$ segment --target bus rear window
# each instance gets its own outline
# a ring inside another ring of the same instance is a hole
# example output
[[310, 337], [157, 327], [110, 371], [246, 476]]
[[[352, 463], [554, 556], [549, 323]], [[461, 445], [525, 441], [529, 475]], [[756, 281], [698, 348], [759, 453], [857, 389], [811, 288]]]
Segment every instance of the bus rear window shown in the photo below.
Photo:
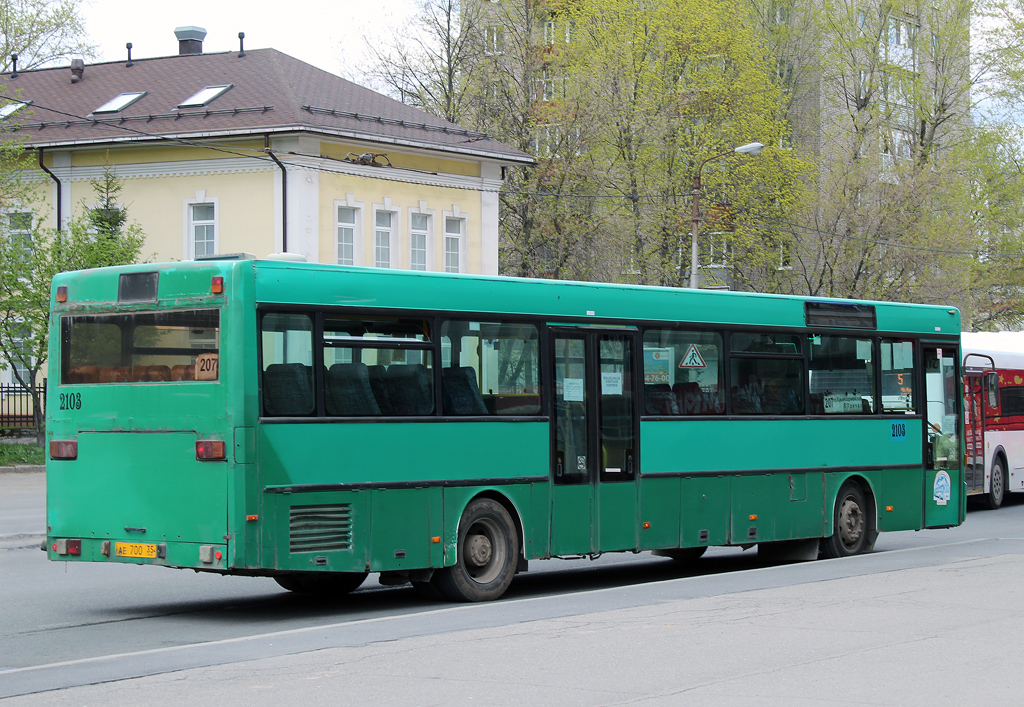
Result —
[[61, 323], [62, 351], [61, 384], [108, 383], [130, 383], [219, 380], [219, 310], [214, 309], [64, 316]]

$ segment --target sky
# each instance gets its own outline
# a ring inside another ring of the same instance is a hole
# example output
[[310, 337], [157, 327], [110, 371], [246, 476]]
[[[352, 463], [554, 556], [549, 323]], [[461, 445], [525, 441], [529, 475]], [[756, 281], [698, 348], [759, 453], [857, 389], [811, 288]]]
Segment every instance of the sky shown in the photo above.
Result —
[[93, 61], [119, 61], [127, 58], [126, 42], [133, 42], [132, 59], [178, 54], [178, 43], [173, 30], [180, 26], [198, 26], [208, 30], [203, 46], [204, 52], [238, 51], [238, 32], [245, 32], [245, 49], [273, 48], [330, 72], [351, 79], [357, 76], [356, 68], [364, 58], [364, 38], [379, 33], [382, 39], [390, 34], [389, 27], [402, 25], [415, 12], [416, 0], [294, 0], [287, 2], [264, 0], [174, 0], [164, 3], [141, 3], [137, 0], [83, 0], [81, 10], [89, 36], [99, 47], [99, 56]]

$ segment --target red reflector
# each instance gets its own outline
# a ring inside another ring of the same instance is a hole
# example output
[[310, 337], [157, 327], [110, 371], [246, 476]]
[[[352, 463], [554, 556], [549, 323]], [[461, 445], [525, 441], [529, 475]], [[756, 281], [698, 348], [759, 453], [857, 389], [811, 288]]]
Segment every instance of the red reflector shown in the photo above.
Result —
[[211, 283], [211, 293], [218, 294], [223, 293], [224, 288], [223, 283], [223, 276], [213, 276]]
[[196, 458], [199, 460], [221, 460], [226, 458], [226, 442], [222, 440], [197, 440], [196, 445]]
[[56, 301], [62, 303], [67, 301], [67, 286], [58, 286], [56, 294]]
[[81, 539], [67, 539], [67, 554], [72, 555], [80, 556], [82, 543]]
[[51, 459], [68, 459], [72, 460], [77, 458], [77, 440], [52, 440], [49, 444], [49, 450]]

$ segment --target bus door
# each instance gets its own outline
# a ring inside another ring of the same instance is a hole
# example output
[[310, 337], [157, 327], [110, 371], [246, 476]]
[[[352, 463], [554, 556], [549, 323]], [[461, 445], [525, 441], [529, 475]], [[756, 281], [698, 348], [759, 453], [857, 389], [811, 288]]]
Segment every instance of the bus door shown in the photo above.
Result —
[[958, 373], [959, 362], [956, 345], [923, 343], [926, 406], [924, 431], [925, 439], [925, 527], [954, 525], [963, 520], [959, 517], [963, 479], [961, 472], [960, 417], [962, 386]]
[[552, 419], [552, 495], [550, 555], [569, 555], [637, 548], [638, 410], [634, 384], [636, 340], [634, 331], [605, 331], [555, 329], [553, 333], [553, 370], [554, 412]]
[[997, 407], [998, 379], [992, 358], [986, 355], [968, 353], [964, 358], [965, 450], [965, 482], [968, 493], [985, 493], [985, 477], [987, 466], [985, 454], [985, 420], [987, 407]]

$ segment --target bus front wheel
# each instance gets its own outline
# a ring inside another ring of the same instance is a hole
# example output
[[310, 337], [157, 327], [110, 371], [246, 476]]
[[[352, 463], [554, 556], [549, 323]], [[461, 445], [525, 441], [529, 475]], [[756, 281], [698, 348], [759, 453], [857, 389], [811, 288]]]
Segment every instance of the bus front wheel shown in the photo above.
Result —
[[837, 496], [834, 511], [832, 536], [820, 540], [820, 553], [822, 557], [835, 558], [855, 555], [872, 550], [877, 532], [863, 490], [855, 481], [848, 481], [841, 487]]
[[347, 594], [358, 588], [368, 576], [367, 572], [334, 572], [330, 573], [300, 573], [274, 576], [275, 581], [283, 588], [289, 591], [323, 597], [337, 596]]
[[992, 510], [996, 510], [1002, 506], [1007, 486], [1006, 472], [1001, 457], [997, 457], [993, 462], [990, 480], [990, 491], [986, 496], [987, 506]]
[[450, 600], [471, 602], [497, 599], [506, 591], [515, 573], [518, 547], [518, 535], [510, 515], [502, 505], [490, 499], [476, 499], [468, 505], [460, 520], [456, 564], [435, 572], [433, 581], [444, 596]]

